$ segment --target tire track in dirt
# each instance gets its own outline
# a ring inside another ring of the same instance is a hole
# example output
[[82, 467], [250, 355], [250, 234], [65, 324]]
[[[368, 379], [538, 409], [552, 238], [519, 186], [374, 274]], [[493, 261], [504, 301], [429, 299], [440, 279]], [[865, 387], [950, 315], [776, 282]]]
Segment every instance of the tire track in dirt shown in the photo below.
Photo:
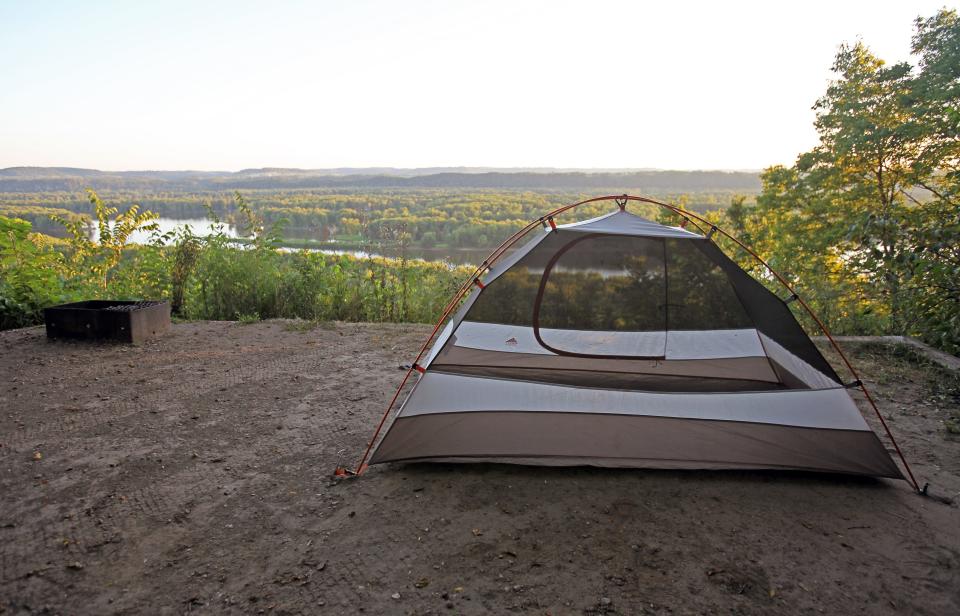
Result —
[[[45, 457], [39, 472], [58, 473], [62, 461], [82, 459], [83, 473], [54, 478], [35, 498], [19, 501], [32, 510], [45, 501], [59, 502], [71, 515], [47, 512], [28, 521], [26, 509], [15, 513], [24, 526], [16, 529], [17, 540], [0, 545], [0, 580], [14, 596], [27, 590], [25, 579], [37, 574], [58, 585], [89, 574], [70, 572], [69, 566], [79, 561], [88, 570], [104, 567], [106, 562], [127, 563], [133, 571], [141, 568], [133, 558], [143, 550], [143, 532], [165, 533], [195, 544], [223, 532], [223, 516], [250, 504], [234, 501], [245, 494], [274, 495], [279, 488], [268, 477], [287, 474], [317, 491], [325, 494], [326, 479], [341, 455], [350, 464], [394, 382], [385, 385], [377, 380], [396, 376], [396, 362], [377, 349], [354, 352], [355, 343], [339, 347], [339, 335], [315, 347], [294, 346], [281, 354], [223, 353], [216, 365], [203, 360], [180, 363], [173, 369], [154, 369], [150, 384], [112, 382], [113, 397], [52, 406], [34, 413], [35, 423], [17, 428], [4, 438], [4, 453], [19, 453], [43, 442]], [[370, 594], [363, 580], [370, 560], [351, 557], [343, 565], [286, 586], [282, 605], [296, 596], [295, 604], [355, 605]], [[346, 526], [346, 511], [338, 511], [318, 524], [328, 538], [315, 544], [318, 549]], [[270, 460], [274, 468], [260, 473], [240, 463], [230, 471], [234, 452], [245, 450], [244, 455]], [[197, 441], [214, 444], [212, 449], [192, 458]], [[77, 490], [88, 478], [98, 477], [94, 492]], [[127, 388], [135, 397], [117, 395], [115, 390]], [[250, 427], [237, 425], [237, 410]], [[358, 377], [358, 366], [374, 376]], [[269, 575], [285, 580], [279, 569]], [[175, 555], [159, 553], [171, 563]], [[361, 583], [346, 583], [352, 576]]]
[[[217, 470], [201, 467], [206, 461], [201, 459], [180, 472], [160, 474], [137, 472], [139, 487], [126, 487], [123, 480], [111, 491], [86, 508], [86, 514], [72, 520], [48, 522], [44, 527], [52, 535], [44, 537], [44, 543], [49, 543], [52, 537], [66, 546], [56, 568], [61, 568], [73, 559], [82, 560], [96, 549], [100, 557], [108, 557], [120, 548], [117, 539], [129, 525], [148, 519], [162, 524], [180, 521], [189, 515], [195, 498], [183, 492], [181, 485], [195, 485], [205, 482], [229, 483], [230, 479]], [[158, 392], [155, 401], [176, 400], [181, 410], [196, 406], [196, 398], [222, 388], [240, 385], [254, 387], [291, 370], [316, 369], [326, 360], [326, 353], [316, 352], [307, 356], [278, 358], [265, 365], [246, 366], [210, 380], [205, 387], [178, 386], [172, 391]], [[309, 423], [311, 430], [297, 436], [299, 440], [310, 440], [311, 455], [319, 459], [318, 466], [332, 470], [337, 462], [337, 453], [345, 449], [345, 441], [354, 440], [351, 428], [340, 419], [330, 417]], [[72, 418], [59, 422], [56, 427], [46, 424], [37, 427], [30, 437], [37, 438], [47, 434], [66, 438], [64, 432], [94, 431], [105, 424], [119, 424], [123, 418], [143, 411], [144, 401], [135, 404], [123, 403], [97, 409], [85, 422]], [[8, 581], [21, 578], [36, 569], [27, 553], [0, 548], [4, 564], [0, 574], [0, 581]], [[164, 457], [174, 457], [185, 452], [166, 450]], [[228, 451], [241, 443], [229, 442], [223, 448]], [[204, 429], [216, 431], [218, 427], [216, 422]], [[339, 384], [331, 383], [330, 388], [334, 392]]]
[[[151, 409], [183, 409], [185, 398], [196, 398], [215, 391], [225, 391], [252, 382], [262, 383], [289, 374], [332, 374], [331, 368], [348, 367], [362, 361], [383, 362], [383, 355], [378, 353], [365, 353], [361, 355], [332, 358], [330, 348], [320, 347], [306, 353], [297, 353], [298, 349], [269, 349], [271, 353], [281, 353], [280, 357], [265, 360], [255, 355], [245, 355], [243, 363], [221, 372], [204, 371], [199, 383], [190, 383], [185, 379], [172, 377], [172, 385], [142, 393], [136, 401], [122, 400], [109, 400], [102, 402], [89, 402], [84, 405], [63, 404], [52, 407], [45, 412], [45, 417], [28, 426], [16, 428], [4, 437], [4, 446], [0, 451], [0, 455], [22, 452], [45, 435], [60, 437], [84, 430], [93, 430], [109, 423], [118, 422]], [[201, 360], [195, 366], [179, 364], [176, 372], [196, 373], [206, 364]], [[127, 362], [129, 358], [121, 356], [120, 361]], [[129, 386], [136, 389], [136, 383]], [[223, 353], [226, 358], [232, 355]], [[160, 372], [157, 377], [165, 376]], [[365, 383], [356, 383], [362, 387]]]
[[290, 372], [292, 368], [306, 359], [310, 360], [309, 367], [318, 368], [327, 356], [320, 350], [305, 357], [289, 354], [261, 363], [258, 359], [222, 374], [214, 373], [208, 374], [198, 386], [178, 380], [176, 385], [143, 395], [136, 402], [111, 400], [92, 406], [88, 403], [86, 408], [75, 410], [76, 406], [62, 405], [48, 409], [47, 414], [54, 414], [51, 419], [41, 419], [35, 424], [14, 430], [4, 437], [5, 445], [0, 455], [21, 452], [46, 436], [63, 438], [71, 433], [94, 430], [108, 423], [118, 423], [135, 415], [140, 415], [151, 409], [172, 409], [184, 410], [186, 399], [252, 382], [261, 383]]

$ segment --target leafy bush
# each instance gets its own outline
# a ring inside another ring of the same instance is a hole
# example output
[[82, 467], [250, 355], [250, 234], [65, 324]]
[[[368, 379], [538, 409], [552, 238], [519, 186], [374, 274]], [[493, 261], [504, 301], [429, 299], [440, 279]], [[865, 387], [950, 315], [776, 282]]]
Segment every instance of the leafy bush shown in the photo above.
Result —
[[32, 325], [40, 320], [42, 309], [57, 302], [63, 295], [63, 286], [59, 275], [60, 261], [57, 254], [52, 250], [48, 239], [41, 235], [32, 233], [30, 222], [0, 216], [0, 329], [4, 329]]
[[110, 284], [110, 279], [123, 257], [130, 236], [137, 231], [156, 231], [158, 227], [154, 221], [159, 217], [150, 211], [141, 212], [138, 205], [131, 205], [125, 212], [119, 212], [118, 208], [106, 206], [94, 190], [87, 190], [89, 201], [93, 208], [95, 223], [98, 232], [96, 241], [90, 237], [87, 220], [83, 218], [64, 218], [54, 214], [51, 218], [62, 225], [68, 233], [69, 250], [65, 252], [65, 260], [67, 284], [86, 295], [104, 296]]
[[[0, 327], [9, 328], [37, 323], [45, 306], [77, 299], [108, 298], [121, 299], [170, 298], [177, 312], [189, 318], [252, 321], [276, 317], [299, 318], [314, 322], [337, 320], [362, 321], [433, 321], [470, 269], [441, 263], [381, 258], [366, 259], [304, 251], [290, 252], [276, 248], [282, 239], [282, 219], [267, 225], [240, 194], [235, 195], [233, 220], [240, 220], [249, 237], [245, 244], [239, 245], [226, 236], [225, 226], [210, 208], [210, 235], [201, 238], [187, 228], [146, 245], [127, 245], [127, 240], [134, 231], [154, 228], [154, 215], [132, 206], [124, 212], [106, 206], [92, 190], [88, 195], [99, 232], [96, 242], [89, 237], [85, 218], [58, 219], [70, 236], [54, 248], [49, 237], [31, 233], [30, 223], [0, 216]], [[403, 243], [410, 238], [402, 226], [384, 230]]]

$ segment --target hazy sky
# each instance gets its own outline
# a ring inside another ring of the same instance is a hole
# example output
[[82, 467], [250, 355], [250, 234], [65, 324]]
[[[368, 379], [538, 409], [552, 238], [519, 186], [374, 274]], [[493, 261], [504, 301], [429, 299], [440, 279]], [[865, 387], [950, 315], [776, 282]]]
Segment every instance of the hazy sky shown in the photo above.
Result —
[[879, 56], [891, 62], [908, 59], [913, 18], [934, 14], [944, 1], [870, 1], [736, 2], [472, 1], [185, 1], [68, 2], [0, 0], [0, 166], [49, 165], [121, 169], [238, 169], [247, 167], [426, 166], [443, 165], [758, 169], [773, 163], [788, 163], [816, 142], [811, 105], [824, 91], [838, 44], [862, 38]]

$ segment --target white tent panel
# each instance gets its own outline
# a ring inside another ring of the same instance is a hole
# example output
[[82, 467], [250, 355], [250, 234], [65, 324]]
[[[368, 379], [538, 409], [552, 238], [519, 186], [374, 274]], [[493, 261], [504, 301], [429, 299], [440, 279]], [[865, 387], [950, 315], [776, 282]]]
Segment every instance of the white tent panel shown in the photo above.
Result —
[[415, 390], [399, 413], [401, 417], [441, 413], [498, 411], [557, 412], [632, 415], [748, 422], [803, 427], [854, 430], [870, 430], [853, 402], [843, 388], [816, 390], [788, 390], [736, 393], [661, 393], [589, 388], [428, 372], [422, 377]]
[[669, 330], [667, 333], [666, 360], [715, 359], [747, 357], [763, 357], [765, 354], [756, 329], [732, 329], [728, 330]]
[[[628, 332], [565, 330], [541, 328], [541, 338], [555, 348], [590, 354], [633, 356], [665, 355], [667, 360], [715, 359], [765, 356], [757, 331], [752, 329], [690, 331], [686, 330], [671, 330], [667, 332]], [[532, 327], [463, 321], [455, 332], [454, 344], [459, 347], [482, 350], [549, 355], [554, 354], [538, 343]]]
[[664, 355], [666, 343], [666, 332], [662, 331], [643, 332], [621, 331], [595, 331], [540, 328], [541, 338], [547, 345], [561, 351], [592, 355], [604, 355], [624, 357], [660, 357]]
[[456, 331], [454, 339], [454, 345], [459, 347], [484, 350], [532, 354], [555, 355], [537, 342], [531, 327], [467, 321], [462, 321]]
[[761, 333], [762, 343], [769, 357], [778, 363], [811, 388], [823, 388], [836, 387], [837, 383], [809, 364], [786, 349], [781, 345], [767, 336]]
[[449, 320], [435, 341], [429, 352], [427, 358], [422, 364], [424, 368], [429, 366], [446, 343], [453, 331], [454, 325], [453, 320]]

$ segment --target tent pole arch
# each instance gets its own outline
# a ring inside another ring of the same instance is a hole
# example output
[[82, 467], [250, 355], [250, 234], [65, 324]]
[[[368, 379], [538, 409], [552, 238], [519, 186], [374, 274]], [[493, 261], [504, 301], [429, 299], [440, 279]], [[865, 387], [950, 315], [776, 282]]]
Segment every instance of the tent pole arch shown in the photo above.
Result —
[[[852, 364], [823, 322], [784, 277], [755, 252], [733, 235], [699, 215], [676, 206], [645, 197], [624, 194], [595, 197], [560, 207], [531, 222], [508, 238], [487, 257], [464, 282], [445, 307], [433, 330], [421, 347], [414, 361], [407, 370], [400, 384], [382, 416], [353, 474], [360, 475], [366, 470], [366, 462], [392, 409], [413, 372], [437, 334], [460, 301], [483, 273], [487, 270], [512, 246], [539, 225], [549, 222], [554, 227], [553, 218], [578, 206], [601, 201], [615, 201], [622, 211], [628, 201], [647, 203], [664, 208], [682, 217], [686, 224], [691, 223], [709, 239], [715, 233], [719, 233], [733, 242], [759, 263], [795, 298], [827, 338], [849, 371], [879, 420], [896, 451], [913, 487], [918, 493], [922, 491], [906, 459], [870, 393]], [[338, 468], [336, 474], [345, 475], [348, 471]], [[705, 232], [701, 224], [710, 230]]]

